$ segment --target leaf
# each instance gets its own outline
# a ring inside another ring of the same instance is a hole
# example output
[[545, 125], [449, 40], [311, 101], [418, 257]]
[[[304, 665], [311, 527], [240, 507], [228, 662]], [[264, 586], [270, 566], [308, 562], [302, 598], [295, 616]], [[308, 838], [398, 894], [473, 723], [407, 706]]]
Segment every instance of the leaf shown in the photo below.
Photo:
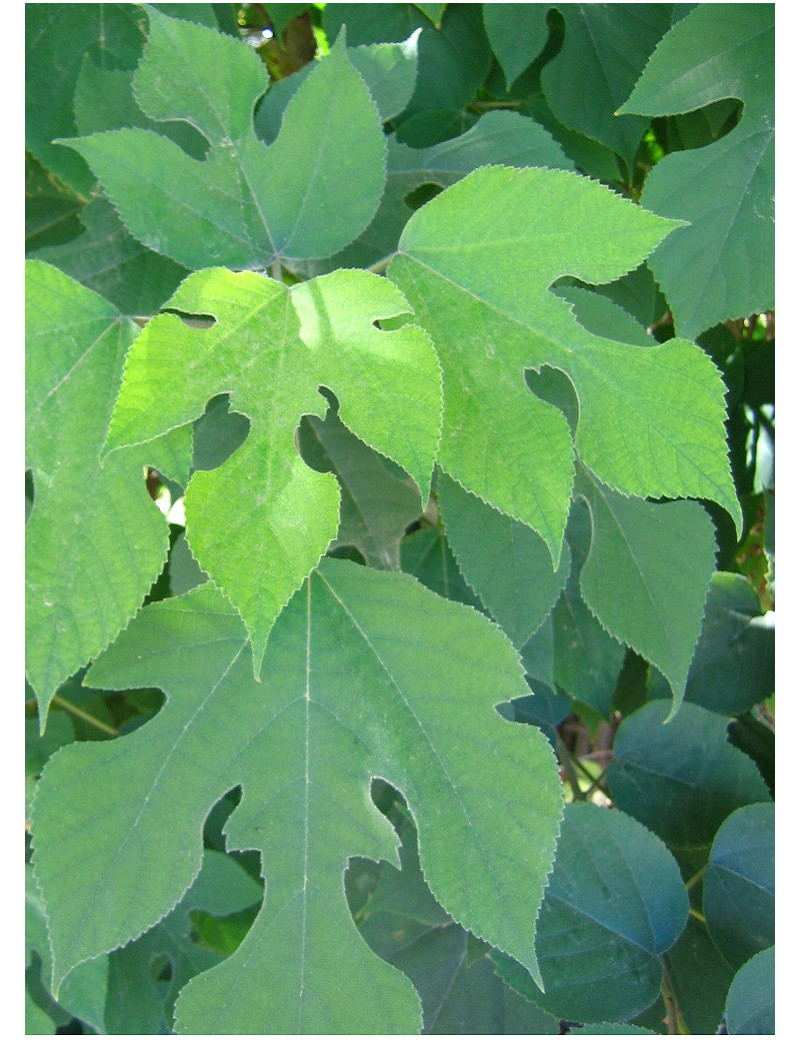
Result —
[[[64, 1017], [68, 1022], [74, 1015], [98, 1032], [104, 1032], [104, 1006], [108, 976], [108, 958], [102, 957], [76, 967], [63, 983], [57, 1005], [50, 993], [42, 987], [42, 991], [36, 994], [48, 1013], [57, 1019]], [[25, 865], [25, 940], [26, 950], [35, 952], [39, 960], [42, 972], [47, 978], [51, 970], [51, 956], [48, 938], [47, 919], [40, 893], [37, 889], [30, 864]]]
[[466, 492], [452, 479], [443, 474], [437, 483], [437, 495], [450, 543], [462, 572], [487, 608], [516, 646], [523, 646], [549, 613], [569, 575], [570, 553], [563, 553], [559, 569], [554, 573], [549, 552], [543, 540], [528, 527], [493, 509], [476, 497]]
[[[689, 910], [688, 898], [676, 863], [661, 842], [637, 822], [619, 811], [602, 809], [589, 803], [567, 804], [555, 862], [538, 921], [536, 945], [544, 984], [543, 994], [528, 984], [521, 992], [555, 1017], [586, 1021], [593, 1017], [612, 1021], [628, 1019], [649, 1007], [659, 995], [662, 973], [659, 957], [675, 943], [685, 926]], [[512, 985], [525, 986], [525, 978], [506, 956], [495, 955], [502, 976]]]
[[[416, 33], [412, 33], [408, 40], [400, 43], [377, 43], [347, 48], [347, 57], [364, 81], [379, 111], [381, 121], [385, 123], [404, 109], [412, 96], [416, 77], [417, 63]], [[258, 105], [254, 119], [254, 125], [257, 136], [267, 144], [271, 144], [279, 134], [284, 112], [288, 103], [313, 70], [313, 63], [309, 63], [292, 74], [272, 84], [267, 94]]]
[[523, 662], [530, 676], [548, 685], [553, 692], [561, 690], [592, 708], [603, 717], [609, 717], [616, 682], [624, 661], [624, 647], [612, 637], [587, 607], [580, 590], [579, 579], [590, 545], [591, 523], [589, 512], [582, 501], [572, 506], [565, 539], [573, 562], [566, 585], [548, 618], [521, 650]]
[[325, 260], [303, 265], [302, 273], [315, 274], [340, 267], [365, 266], [385, 260], [395, 250], [404, 227], [414, 211], [414, 193], [421, 189], [449, 186], [480, 166], [497, 162], [515, 166], [542, 166], [571, 169], [571, 164], [547, 131], [514, 112], [489, 111], [466, 133], [426, 148], [412, 148], [400, 142], [395, 135], [388, 138], [388, 169], [386, 189], [374, 219], [360, 237], [341, 252]]
[[84, 206], [84, 200], [45, 168], [31, 153], [26, 150], [25, 161], [25, 243], [26, 253], [47, 246], [57, 246], [75, 237], [81, 230], [79, 215]]
[[[175, 1001], [181, 989], [191, 977], [220, 963], [223, 958], [192, 941], [190, 933], [192, 929], [191, 911], [202, 909], [222, 917], [261, 902], [263, 890], [234, 859], [219, 852], [204, 849], [201, 869], [190, 889], [172, 912], [137, 940], [109, 954], [109, 979], [105, 1026], [105, 1032], [149, 1035], [171, 1031]], [[166, 956], [170, 964], [170, 983], [164, 989], [153, 975], [153, 965], [160, 956]]]
[[[190, 982], [176, 1006], [178, 1031], [231, 1032], [414, 1031], [419, 1024], [417, 1000], [408, 982], [359, 944], [343, 897], [342, 873], [350, 856], [397, 860], [391, 829], [367, 798], [370, 777], [383, 776], [403, 791], [419, 825], [422, 869], [436, 897], [455, 919], [537, 971], [531, 934], [552, 858], [562, 801], [555, 760], [544, 737], [495, 717], [493, 706], [526, 691], [517, 657], [503, 635], [473, 610], [436, 598], [408, 576], [363, 569], [345, 561], [325, 560], [277, 621], [259, 684], [253, 681], [246, 632], [238, 615], [211, 585], [146, 608], [90, 671], [87, 681], [105, 688], [158, 685], [167, 692], [167, 705], [153, 721], [111, 744], [66, 748], [51, 759], [37, 791], [33, 822], [35, 867], [50, 917], [56, 983], [76, 963], [133, 939], [174, 906], [199, 870], [202, 822], [222, 793], [241, 783], [245, 797], [225, 827], [229, 849], [261, 849], [269, 897], [240, 949], [222, 964]], [[141, 863], [146, 862], [151, 885], [140, 886]]]
[[480, 610], [482, 606], [463, 576], [454, 557], [442, 526], [420, 528], [401, 541], [400, 554], [402, 570], [414, 576], [424, 585], [442, 597], [472, 606]]
[[264, 65], [247, 45], [205, 27], [165, 17], [150, 10], [151, 36], [133, 82], [137, 102], [153, 120], [180, 119], [193, 123], [210, 142], [207, 157], [200, 163], [159, 133], [133, 128], [64, 141], [87, 159], [131, 232], [145, 245], [194, 270], [220, 264], [240, 268], [264, 268], [276, 261], [328, 256], [356, 238], [373, 216], [385, 183], [385, 146], [378, 113], [361, 79], [348, 60], [343, 37], [314, 70], [287, 107], [280, 135], [269, 148], [255, 136], [251, 107], [267, 86]]
[[746, 806], [736, 810], [726, 819], [715, 836], [703, 882], [703, 911], [710, 935], [721, 953], [734, 969], [738, 969], [759, 951], [775, 945], [775, 808], [773, 803]]
[[[691, 502], [652, 503], [620, 495], [596, 482], [585, 470], [579, 473], [578, 492], [586, 497], [592, 516], [592, 545], [580, 576], [580, 589], [586, 603], [607, 630], [657, 666], [668, 677], [674, 697], [673, 714], [679, 709], [702, 623], [704, 603], [715, 566], [715, 543], [713, 523], [700, 504]], [[691, 560], [690, 568], [681, 564]]]
[[724, 98], [737, 97], [745, 103], [742, 119], [730, 133], [704, 148], [665, 156], [648, 176], [641, 203], [653, 212], [691, 222], [658, 248], [648, 262], [670, 303], [680, 335], [690, 337], [726, 319], [744, 316], [774, 307], [774, 5], [701, 4], [671, 29], [655, 51], [636, 87], [619, 112], [657, 115], [688, 112]]
[[165, 563], [168, 544], [167, 524], [147, 493], [142, 476], [143, 464], [159, 465], [170, 457], [188, 470], [190, 432], [178, 430], [154, 444], [119, 453], [102, 464], [98, 459], [119, 385], [126, 352], [137, 328], [105, 300], [41, 261], [26, 262], [26, 466], [32, 469], [36, 496], [26, 531], [26, 673], [39, 701], [42, 729], [52, 695], [61, 683], [108, 644], [134, 614]]
[[440, 397], [438, 360], [425, 333], [411, 324], [390, 332], [373, 327], [373, 322], [407, 312], [407, 302], [390, 282], [363, 271], [342, 271], [287, 288], [256, 273], [209, 269], [189, 276], [166, 306], [186, 314], [213, 316], [212, 328], [191, 327], [175, 314], [159, 314], [142, 332], [130, 354], [107, 442], [107, 450], [146, 440], [200, 416], [209, 398], [222, 391], [230, 394], [232, 409], [250, 418], [252, 430], [242, 446], [217, 470], [195, 473], [186, 490], [187, 539], [194, 558], [239, 608], [253, 642], [256, 675], [274, 619], [337, 535], [340, 494], [334, 476], [311, 471], [295, 448], [294, 431], [303, 414], [323, 415], [325, 400], [317, 389], [324, 385], [337, 395], [342, 420], [354, 434], [407, 470], [426, 499], [439, 432]]
[[485, 29], [495, 55], [504, 72], [506, 84], [509, 90], [520, 75], [544, 49], [548, 41], [549, 31], [546, 17], [548, 10], [543, 4], [498, 4], [484, 3], [483, 8], [483, 18]]
[[733, 1035], [775, 1034], [775, 951], [773, 947], [757, 954], [737, 972], [730, 989], [726, 1006], [726, 1020], [728, 1032]]
[[55, 144], [53, 139], [75, 133], [76, 129], [73, 110], [74, 93], [84, 54], [92, 52], [101, 64], [109, 68], [133, 68], [141, 53], [141, 10], [130, 4], [73, 4], [64, 6], [45, 4], [26, 7], [26, 145], [41, 163], [85, 198], [95, 182], [92, 173], [78, 155]]
[[494, 965], [474, 938], [449, 917], [433, 898], [419, 866], [416, 832], [412, 822], [398, 811], [399, 821], [401, 871], [389, 863], [381, 864], [379, 877], [366, 902], [356, 916], [361, 933], [376, 953], [401, 970], [411, 979], [421, 998], [423, 1011], [423, 1031], [428, 1034], [478, 1033], [483, 1035], [528, 1032], [556, 1032], [557, 1023], [508, 987], [494, 972]]
[[69, 276], [105, 298], [123, 313], [131, 316], [153, 314], [165, 302], [188, 272], [178, 264], [145, 248], [128, 233], [113, 208], [105, 199], [92, 200], [79, 217], [85, 231], [67, 244], [39, 248], [31, 257], [57, 267]]
[[678, 941], [664, 957], [669, 979], [682, 1017], [692, 1034], [714, 1035], [723, 1017], [726, 997], [734, 974], [712, 942], [705, 924], [692, 915], [689, 919], [686, 928]]
[[338, 478], [342, 495], [340, 524], [334, 546], [352, 545], [358, 548], [369, 566], [385, 569], [400, 569], [400, 542], [407, 528], [420, 515], [420, 494], [403, 470], [391, 468], [390, 461], [370, 449], [350, 432], [338, 417], [338, 403], [334, 399], [323, 421], [315, 416], [304, 416], [299, 429], [299, 441], [304, 460], [322, 472], [333, 472]]
[[[740, 527], [741, 513], [730, 475], [724, 431], [724, 388], [715, 365], [694, 345], [677, 339], [653, 348], [631, 347], [593, 336], [577, 324], [568, 305], [547, 291], [557, 278], [568, 273], [591, 283], [608, 281], [635, 267], [670, 228], [597, 184], [563, 171], [486, 167], [445, 190], [410, 219], [388, 273], [407, 296], [419, 321], [431, 334], [444, 371], [444, 426], [438, 461], [443, 470], [489, 504], [539, 531], [557, 565], [573, 486], [573, 438], [562, 413], [527, 391], [522, 378], [525, 369], [547, 365], [564, 371], [572, 381], [580, 406], [574, 450], [600, 480], [627, 495], [708, 498], [726, 507]], [[517, 477], [522, 470], [530, 475], [523, 483]]]
[[690, 667], [686, 690], [686, 699], [725, 716], [741, 715], [773, 693], [775, 688], [775, 641], [774, 614], [763, 614], [757, 595], [745, 576], [719, 571], [712, 576], [700, 638]]
[[666, 702], [657, 700], [648, 703], [624, 720], [616, 734], [613, 759], [607, 773], [607, 783], [615, 804], [651, 829], [669, 845], [677, 847], [694, 847], [710, 844], [720, 825], [733, 810], [745, 805], [770, 801], [769, 793], [754, 763], [726, 741], [726, 719], [693, 704], [685, 703], [667, 725], [663, 725], [668, 715]]
[[43, 735], [39, 733], [38, 719], [26, 715], [25, 722], [25, 803], [26, 819], [29, 815], [32, 796], [45, 763], [58, 748], [75, 740], [75, 734], [70, 721], [66, 714], [56, 713], [50, 717], [47, 729]]
[[564, 40], [560, 53], [546, 65], [541, 74], [541, 82], [547, 102], [558, 119], [567, 127], [614, 149], [624, 160], [631, 177], [637, 148], [648, 125], [648, 120], [629, 115], [618, 115], [619, 107], [629, 95], [654, 48], [669, 28], [672, 4], [562, 4], [556, 7], [564, 20]]

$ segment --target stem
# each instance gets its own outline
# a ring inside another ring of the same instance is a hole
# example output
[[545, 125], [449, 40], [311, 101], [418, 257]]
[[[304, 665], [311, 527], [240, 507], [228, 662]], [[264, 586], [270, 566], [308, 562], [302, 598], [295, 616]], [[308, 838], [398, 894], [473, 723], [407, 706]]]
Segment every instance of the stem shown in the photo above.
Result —
[[280, 259], [276, 257], [276, 258], [273, 262], [271, 269], [271, 277], [275, 280], [279, 282], [283, 281], [282, 265]]
[[520, 107], [523, 101], [507, 101], [489, 102], [473, 101], [466, 106], [468, 110], [479, 115], [485, 112], [493, 110], [502, 110], [507, 109], [514, 110]]
[[573, 796], [576, 801], [581, 801], [585, 800], [585, 796], [580, 788], [574, 768], [571, 754], [561, 738], [559, 736], [558, 743], [558, 747], [559, 759], [566, 774]]
[[103, 732], [115, 737], [119, 735], [118, 731], [59, 696], [55, 695], [52, 700], [52, 703], [75, 715]]
[[662, 978], [661, 993], [666, 1009], [666, 1015], [665, 1020], [667, 1027], [667, 1031], [669, 1035], [679, 1035], [681, 1031], [679, 1023], [679, 1012], [666, 967], [663, 957], [658, 957], [663, 969]]
[[697, 882], [702, 879], [703, 876], [706, 871], [708, 864], [706, 863], [699, 871], [686, 882], [685, 887], [688, 893], [692, 889]]
[[372, 264], [366, 267], [366, 270], [372, 273], [379, 274], [383, 272], [388, 266], [391, 261], [398, 253], [393, 252]]

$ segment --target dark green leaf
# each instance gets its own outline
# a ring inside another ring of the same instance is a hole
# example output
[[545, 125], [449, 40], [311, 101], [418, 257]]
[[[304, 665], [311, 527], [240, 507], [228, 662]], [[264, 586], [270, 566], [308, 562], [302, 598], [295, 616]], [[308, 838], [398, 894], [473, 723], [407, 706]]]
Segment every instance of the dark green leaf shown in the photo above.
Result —
[[736, 970], [756, 953], [775, 944], [775, 809], [772, 803], [746, 806], [735, 811], [726, 819], [715, 836], [703, 882], [703, 911], [710, 935], [725, 958]]
[[657, 700], [647, 704], [623, 721], [616, 735], [613, 758], [607, 774], [607, 781], [612, 797], [619, 808], [637, 818], [670, 845], [688, 847], [710, 844], [720, 825], [732, 811], [742, 806], [771, 800], [754, 762], [726, 741], [726, 720], [694, 704], [684, 703], [668, 724], [664, 723], [669, 714], [667, 701]]
[[757, 954], [737, 972], [730, 989], [726, 1006], [726, 1020], [728, 1033], [734, 1035], [775, 1034], [775, 951], [773, 947]]

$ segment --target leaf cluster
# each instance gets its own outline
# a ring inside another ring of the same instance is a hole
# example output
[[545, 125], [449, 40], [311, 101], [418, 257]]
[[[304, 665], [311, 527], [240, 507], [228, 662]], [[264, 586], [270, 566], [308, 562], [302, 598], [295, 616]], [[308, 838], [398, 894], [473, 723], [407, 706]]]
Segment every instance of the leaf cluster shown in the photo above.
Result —
[[368, 4], [28, 5], [26, 32], [26, 1007], [28, 1033], [553, 1033], [774, 1032], [774, 5]]

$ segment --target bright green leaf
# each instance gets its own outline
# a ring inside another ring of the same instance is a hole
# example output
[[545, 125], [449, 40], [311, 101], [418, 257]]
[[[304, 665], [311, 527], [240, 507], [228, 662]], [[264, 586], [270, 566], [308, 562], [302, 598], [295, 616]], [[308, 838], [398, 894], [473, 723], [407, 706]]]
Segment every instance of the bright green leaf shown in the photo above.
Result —
[[727, 135], [704, 148], [671, 154], [662, 159], [647, 178], [641, 202], [645, 207], [659, 214], [691, 222], [659, 247], [648, 262], [669, 301], [679, 333], [690, 338], [725, 319], [742, 317], [774, 306], [775, 259], [774, 214], [775, 173], [774, 166], [774, 4], [699, 4], [664, 37], [621, 112], [657, 115], [688, 112], [724, 98], [737, 97], [745, 103], [740, 123]]
[[181, 462], [188, 473], [189, 430], [173, 432], [159, 443], [122, 452], [101, 464], [99, 457], [119, 386], [125, 355], [137, 329], [109, 303], [54, 268], [38, 261], [26, 262], [26, 466], [33, 470], [35, 498], [26, 533], [26, 673], [39, 701], [42, 725], [53, 693], [63, 681], [107, 645], [135, 613], [167, 559], [168, 527], [147, 492], [142, 476], [144, 464], [159, 466], [165, 456]]
[[742, 807], [731, 814], [722, 825], [715, 836], [703, 882], [703, 911], [710, 934], [722, 954], [735, 970], [758, 952], [775, 944], [775, 806], [768, 803]]
[[[383, 776], [402, 790], [419, 825], [421, 866], [438, 901], [463, 925], [537, 972], [533, 941], [534, 923], [553, 855], [563, 801], [555, 761], [544, 736], [501, 720], [493, 706], [527, 692], [517, 657], [503, 635], [475, 611], [434, 596], [408, 576], [366, 570], [348, 562], [326, 560], [281, 616], [270, 639], [260, 684], [254, 683], [246, 632], [237, 614], [211, 585], [146, 608], [91, 671], [87, 680], [98, 687], [162, 686], [168, 702], [156, 719], [119, 740], [62, 749], [50, 762], [37, 789], [33, 823], [35, 868], [48, 905], [56, 982], [75, 964], [134, 938], [174, 906], [199, 870], [203, 820], [222, 793], [242, 784], [244, 798], [225, 827], [229, 849], [261, 849], [269, 896], [238, 952], [185, 987], [177, 1004], [177, 1028], [188, 1032], [413, 1032], [419, 1025], [417, 1001], [409, 982], [361, 945], [343, 897], [342, 873], [350, 856], [397, 860], [391, 828], [368, 799], [370, 777]], [[151, 883], [140, 885], [144, 863]]]
[[607, 774], [608, 786], [616, 806], [639, 820], [672, 846], [690, 847], [710, 844], [720, 825], [733, 810], [745, 805], [770, 801], [769, 793], [754, 763], [726, 740], [726, 719], [686, 701], [668, 724], [663, 725], [669, 713], [667, 702], [656, 699], [624, 719], [616, 735], [613, 758]]
[[439, 460], [442, 469], [490, 504], [538, 530], [558, 562], [573, 484], [573, 441], [562, 413], [525, 390], [523, 370], [548, 365], [568, 373], [581, 405], [574, 450], [603, 482], [628, 495], [708, 498], [725, 506], [740, 526], [741, 513], [730, 475], [724, 428], [724, 387], [714, 363], [694, 345], [680, 339], [649, 348], [630, 347], [594, 336], [578, 325], [568, 304], [547, 291], [558, 277], [569, 273], [589, 283], [607, 282], [634, 268], [670, 228], [598, 184], [562, 171], [489, 167], [476, 171], [438, 196], [409, 220], [388, 275], [403, 289], [419, 321], [432, 335], [444, 372], [444, 425]]
[[188, 544], [201, 567], [219, 584], [241, 612], [253, 640], [255, 669], [259, 670], [267, 637], [275, 618], [338, 533], [340, 495], [335, 477], [309, 469], [295, 447], [294, 431], [303, 414], [323, 416], [325, 400], [317, 389], [323, 385], [337, 394], [341, 418], [353, 433], [409, 471], [420, 492], [420, 510], [426, 500], [439, 432], [440, 396], [438, 362], [426, 334], [411, 324], [389, 332], [374, 328], [372, 322], [407, 312], [405, 300], [389, 281], [361, 271], [339, 271], [289, 289], [259, 274], [212, 269], [189, 276], [167, 306], [187, 314], [214, 316], [213, 328], [192, 327], [174, 314], [160, 314], [142, 331], [126, 365], [123, 384], [109, 432], [107, 449], [147, 440], [201, 415], [207, 401], [220, 391], [230, 393], [232, 409], [249, 417], [252, 430], [243, 445], [218, 470], [194, 473], [185, 497]]
[[[589, 803], [572, 803], [566, 807], [555, 863], [538, 921], [536, 945], [544, 984], [544, 994], [529, 985], [520, 991], [556, 1017], [584, 1021], [593, 1017], [610, 1020], [631, 1018], [651, 1005], [658, 998], [663, 970], [658, 957], [673, 945], [685, 927], [690, 905], [676, 862], [660, 841], [640, 824], [618, 811], [600, 808]], [[513, 986], [525, 984], [518, 967], [499, 955], [495, 955], [501, 972]]]
[[412, 148], [391, 136], [388, 141], [388, 170], [386, 190], [373, 221], [360, 237], [341, 252], [326, 260], [303, 265], [302, 272], [314, 274], [340, 267], [365, 266], [382, 261], [396, 251], [399, 239], [405, 225], [414, 212], [414, 193], [422, 188], [435, 189], [451, 185], [480, 166], [497, 163], [513, 166], [545, 166], [550, 168], [571, 169], [572, 165], [545, 129], [513, 112], [493, 111], [486, 113], [473, 127], [458, 136], [426, 148]]
[[774, 946], [757, 954], [739, 970], [733, 980], [726, 1005], [726, 1021], [728, 1033], [732, 1035], [773, 1035], [775, 1030], [775, 950]]
[[317, 66], [289, 103], [278, 139], [268, 147], [256, 137], [252, 122], [252, 106], [266, 87], [266, 73], [258, 57], [246, 44], [206, 28], [150, 12], [151, 36], [134, 80], [135, 97], [145, 113], [155, 120], [186, 120], [198, 128], [211, 144], [207, 157], [199, 163], [166, 137], [148, 130], [125, 129], [67, 141], [94, 169], [129, 230], [148, 247], [194, 269], [221, 264], [241, 268], [265, 268], [278, 259], [326, 257], [353, 240], [372, 219], [385, 183], [385, 145], [378, 114], [364, 83], [348, 60], [343, 38]]

